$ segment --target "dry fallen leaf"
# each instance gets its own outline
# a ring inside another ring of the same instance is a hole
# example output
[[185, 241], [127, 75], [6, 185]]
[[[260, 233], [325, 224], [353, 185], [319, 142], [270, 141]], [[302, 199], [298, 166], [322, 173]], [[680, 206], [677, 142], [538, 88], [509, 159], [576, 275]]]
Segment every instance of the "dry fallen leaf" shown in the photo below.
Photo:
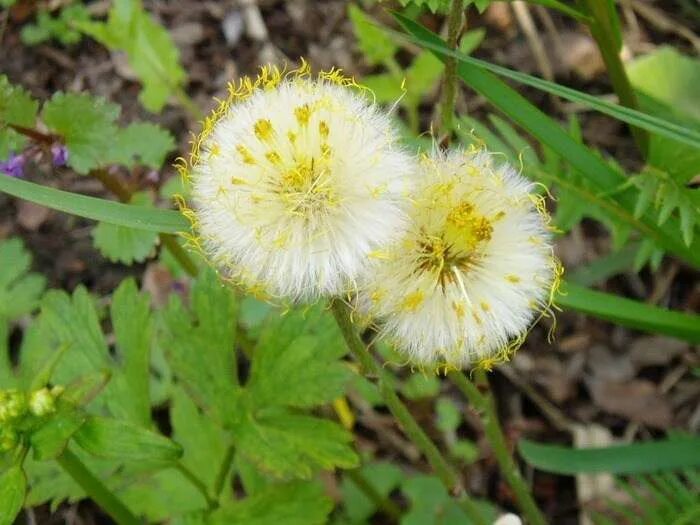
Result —
[[604, 411], [627, 418], [631, 421], [644, 424], [658, 428], [666, 428], [671, 425], [673, 416], [670, 402], [658, 392], [656, 386], [650, 381], [637, 379], [621, 382], [590, 379], [587, 383], [595, 404]]

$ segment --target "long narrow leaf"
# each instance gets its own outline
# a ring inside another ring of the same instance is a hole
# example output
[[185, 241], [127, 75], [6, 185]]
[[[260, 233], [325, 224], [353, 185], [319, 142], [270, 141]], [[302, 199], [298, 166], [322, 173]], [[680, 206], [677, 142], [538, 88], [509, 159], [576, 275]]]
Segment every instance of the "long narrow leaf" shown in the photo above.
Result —
[[700, 343], [700, 316], [666, 309], [590, 289], [571, 283], [564, 283], [558, 296], [555, 301], [558, 306], [571, 309], [620, 324], [632, 328], [676, 337], [694, 343]]
[[[569, 162], [571, 166], [586, 176], [589, 184], [601, 194], [619, 189], [626, 181], [624, 177], [589, 149], [572, 138], [558, 124], [510, 87], [491, 73], [475, 65], [462, 61], [459, 65], [458, 74], [469, 86], [483, 96], [516, 123], [521, 126], [537, 139]], [[696, 266], [700, 266], [700, 251], [686, 245], [681, 238], [679, 222], [674, 216], [662, 226], [658, 226], [652, 215], [645, 215], [643, 222], [645, 227], [643, 233], [658, 245], [675, 254]], [[438, 46], [442, 51], [436, 53], [439, 57], [444, 59], [445, 44], [438, 36], [411, 20], [399, 14], [393, 14], [401, 25], [423, 45], [434, 47]], [[636, 202], [636, 195], [634, 190], [629, 189], [616, 194], [616, 202], [626, 210], [633, 210]]]
[[542, 444], [523, 439], [518, 442], [519, 452], [528, 463], [541, 470], [562, 474], [574, 474], [596, 472], [606, 472], [617, 474], [652, 472], [664, 470], [692, 468], [700, 465], [700, 438], [694, 437], [674, 439], [597, 448], [574, 449], [562, 446]]
[[664, 119], [614, 103], [609, 102], [598, 97], [552, 82], [469, 56], [458, 51], [451, 50], [442, 43], [433, 42], [412, 31], [420, 27], [423, 31], [429, 32], [415, 22], [398, 14], [394, 14], [403, 26], [405, 19], [412, 24], [404, 26], [411, 34], [407, 35], [394, 31], [388, 28], [383, 29], [400, 39], [409, 41], [415, 44], [428, 49], [443, 57], [449, 56], [454, 58], [461, 63], [468, 64], [540, 90], [583, 105], [627, 123], [692, 146], [700, 149], [700, 132], [694, 129], [682, 126]]
[[119, 203], [64, 191], [2, 175], [0, 175], [0, 191], [53, 209], [87, 218], [117, 225], [143, 230], [165, 233], [176, 233], [189, 230], [189, 223], [181, 214], [173, 210], [157, 209]]

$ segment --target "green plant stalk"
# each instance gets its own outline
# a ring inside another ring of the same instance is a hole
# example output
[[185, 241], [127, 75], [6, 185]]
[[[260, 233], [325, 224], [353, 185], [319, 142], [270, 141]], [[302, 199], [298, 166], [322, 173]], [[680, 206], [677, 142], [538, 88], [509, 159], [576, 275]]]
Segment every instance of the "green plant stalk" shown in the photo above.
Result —
[[468, 517], [477, 525], [487, 525], [475, 502], [469, 497], [455, 472], [436, 446], [419, 425], [408, 409], [395, 392], [388, 380], [388, 373], [373, 357], [361, 339], [352, 322], [350, 308], [340, 300], [336, 299], [331, 302], [331, 309], [347, 345], [354, 356], [366, 372], [376, 377], [381, 395], [388, 408], [401, 425], [405, 434], [425, 456], [438, 477], [448, 490], [458, 498], [457, 502]]
[[95, 476], [88, 470], [79, 458], [67, 448], [56, 460], [65, 472], [85, 491], [88, 496], [108, 514], [113, 518], [118, 525], [142, 525], [141, 521]]
[[358, 468], [344, 471], [344, 474], [393, 522], [399, 522], [401, 515], [401, 509], [396, 503], [387, 498], [384, 498], [367, 480], [360, 472]]
[[[453, 124], [456, 95], [457, 77], [456, 73], [457, 67], [457, 60], [453, 57], [446, 57], [443, 84], [442, 100], [440, 105], [441, 111], [441, 125], [443, 132], [449, 137], [453, 130], [454, 124]], [[447, 46], [452, 50], [456, 49], [462, 24], [462, 18], [464, 10], [464, 0], [452, 0], [450, 11], [448, 15], [448, 25]]]
[[[621, 59], [615, 37], [611, 19], [608, 10], [608, 0], [581, 0], [591, 18], [588, 24], [589, 29], [600, 51], [608, 73], [613, 88], [621, 104], [632, 109], [639, 110], [638, 100]], [[630, 127], [634, 140], [643, 157], [648, 156], [649, 138], [647, 132], [635, 126]]]
[[188, 481], [203, 497], [206, 502], [209, 509], [216, 509], [219, 505], [217, 500], [212, 499], [208, 492], [206, 485], [188, 468], [180, 461], [175, 464], [175, 467]]
[[476, 377], [476, 384], [468, 380], [461, 371], [448, 372], [448, 377], [460, 390], [479, 413], [484, 426], [484, 431], [498, 463], [501, 471], [509, 485], [514, 492], [519, 506], [527, 522], [531, 525], [546, 525], [546, 519], [535, 503], [530, 490], [522, 476], [508, 448], [504, 434], [499, 422], [495, 402], [485, 372], [477, 369], [474, 373]]
[[[223, 460], [217, 475], [214, 486], [214, 494], [216, 498], [219, 498], [224, 486], [234, 458], [235, 449], [233, 445], [230, 445], [227, 449]], [[239, 329], [237, 333], [241, 333]]]

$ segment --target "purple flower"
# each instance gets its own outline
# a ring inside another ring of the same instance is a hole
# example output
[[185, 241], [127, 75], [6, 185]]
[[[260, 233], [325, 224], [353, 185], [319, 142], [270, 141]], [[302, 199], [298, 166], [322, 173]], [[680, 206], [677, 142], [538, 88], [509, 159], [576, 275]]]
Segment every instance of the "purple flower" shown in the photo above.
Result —
[[69, 154], [67, 149], [65, 145], [61, 144], [53, 144], [51, 147], [52, 158], [53, 166], [58, 167], [65, 166], [67, 163]]
[[25, 156], [22, 154], [17, 155], [11, 154], [7, 161], [0, 162], [0, 172], [4, 173], [12, 177], [21, 178], [24, 176], [24, 167], [26, 160]]

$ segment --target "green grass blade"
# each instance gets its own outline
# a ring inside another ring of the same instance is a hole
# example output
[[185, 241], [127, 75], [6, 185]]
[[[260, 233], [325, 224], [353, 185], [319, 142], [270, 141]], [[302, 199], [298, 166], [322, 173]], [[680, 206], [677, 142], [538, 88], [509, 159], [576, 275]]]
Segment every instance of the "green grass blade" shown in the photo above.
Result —
[[638, 443], [598, 448], [575, 449], [557, 445], [542, 444], [523, 439], [518, 442], [519, 452], [528, 463], [543, 471], [570, 475], [582, 473], [605, 472], [616, 474], [643, 473], [700, 466], [700, 438], [694, 437]]
[[554, 304], [561, 307], [571, 309], [620, 324], [631, 328], [668, 335], [694, 343], [700, 343], [700, 316], [692, 314], [674, 311], [605, 293], [589, 289], [569, 282], [564, 282]]
[[430, 32], [415, 22], [397, 13], [393, 14], [411, 35], [406, 35], [387, 29], [385, 29], [398, 37], [430, 50], [443, 58], [448, 56], [453, 57], [458, 61], [535, 88], [542, 91], [582, 105], [627, 123], [692, 146], [700, 149], [700, 132], [694, 129], [680, 125], [658, 117], [614, 103], [609, 102], [598, 97], [552, 82], [469, 56], [458, 51], [449, 50], [440, 39], [435, 40], [427, 36]]
[[0, 191], [19, 198], [60, 211], [95, 220], [136, 229], [166, 233], [176, 233], [190, 230], [189, 222], [177, 211], [129, 205], [64, 191], [6, 176], [0, 174]]
[[[458, 74], [466, 83], [543, 144], [565, 159], [575, 169], [586, 176], [588, 184], [601, 195], [621, 188], [627, 179], [588, 148], [574, 140], [562, 127], [502, 81], [488, 71], [462, 60], [458, 69]], [[656, 219], [649, 214], [643, 220], [645, 228], [641, 231], [658, 245], [682, 258], [696, 266], [700, 266], [700, 251], [686, 245], [681, 238], [679, 221], [673, 217], [660, 228], [656, 223]], [[394, 12], [397, 21], [422, 45], [439, 48], [438, 56], [444, 58], [444, 43], [438, 36], [411, 20]], [[615, 199], [618, 205], [626, 210], [634, 210], [638, 193], [630, 188], [615, 194]], [[606, 200], [601, 196], [600, 201]]]
[[557, 0], [528, 0], [528, 3], [534, 4], [538, 4], [542, 6], [557, 10], [568, 15], [580, 22], [586, 24], [590, 22], [591, 18], [586, 14], [564, 3]]

